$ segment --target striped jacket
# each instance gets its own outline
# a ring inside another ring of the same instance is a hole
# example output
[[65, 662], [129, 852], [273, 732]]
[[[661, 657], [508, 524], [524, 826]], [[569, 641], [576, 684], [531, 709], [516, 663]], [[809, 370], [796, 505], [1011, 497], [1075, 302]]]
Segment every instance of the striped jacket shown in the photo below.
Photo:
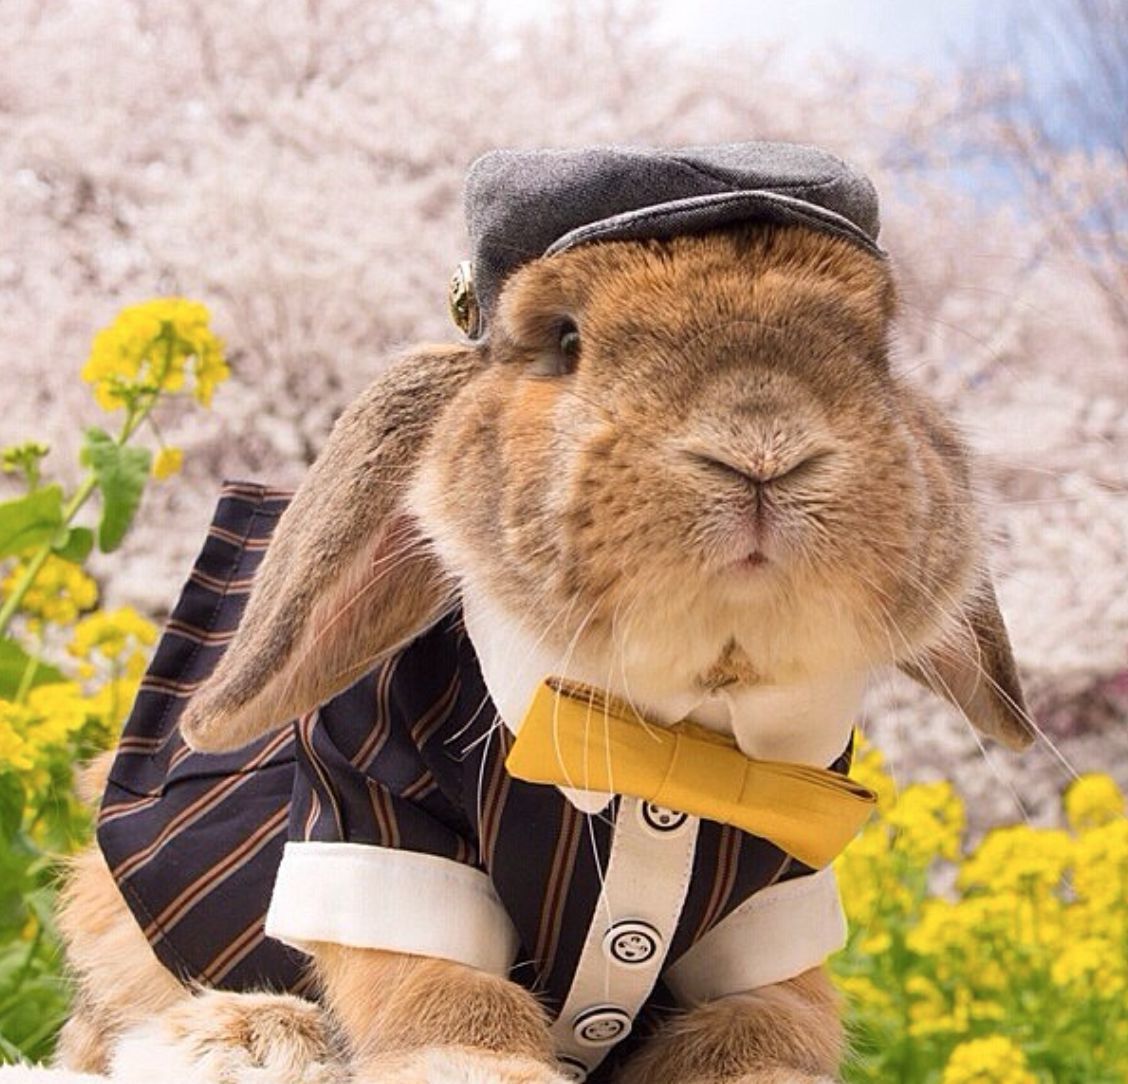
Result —
[[177, 719], [188, 697], [210, 673], [236, 629], [250, 585], [288, 495], [259, 486], [228, 484], [205, 543], [158, 646], [120, 743], [99, 816], [97, 837], [121, 890], [161, 962], [182, 979], [230, 989], [267, 988], [303, 993], [313, 988], [302, 945], [324, 940], [447, 958], [510, 977], [538, 995], [549, 1012], [562, 1068], [576, 1079], [602, 1079], [662, 1010], [787, 978], [819, 963], [842, 943], [843, 928], [831, 871], [814, 874], [769, 843], [735, 829], [619, 796], [599, 815], [585, 815], [557, 788], [511, 779], [503, 766], [512, 736], [498, 721], [458, 611], [450, 614], [338, 696], [307, 716], [233, 754], [191, 753], [178, 734]]

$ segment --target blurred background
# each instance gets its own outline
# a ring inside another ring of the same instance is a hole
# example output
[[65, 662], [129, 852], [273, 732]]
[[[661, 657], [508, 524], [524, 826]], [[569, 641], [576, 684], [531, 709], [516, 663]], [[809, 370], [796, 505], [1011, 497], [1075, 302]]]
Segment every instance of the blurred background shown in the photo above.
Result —
[[[0, 357], [4, 397], [0, 444], [46, 438], [54, 449], [45, 466], [73, 483], [80, 431], [97, 413], [77, 375], [93, 335], [122, 305], [165, 293], [197, 298], [211, 307], [235, 372], [206, 417], [168, 402], [158, 416], [164, 438], [187, 450], [184, 477], [149, 491], [123, 554], [95, 569], [109, 605], [132, 604], [156, 619], [168, 611], [200, 542], [222, 477], [296, 484], [342, 406], [408, 341], [452, 337], [445, 311], [446, 281], [465, 250], [460, 184], [469, 161], [490, 147], [781, 139], [823, 144], [872, 174], [884, 199], [884, 237], [904, 291], [896, 363], [952, 409], [976, 448], [1000, 594], [1034, 711], [1049, 739], [1020, 758], [980, 747], [963, 720], [894, 678], [874, 688], [865, 724], [900, 782], [951, 776], [967, 797], [972, 824], [1053, 818], [1069, 771], [1110, 770], [1128, 782], [1128, 6], [1120, 0], [894, 2], [890, 0], [699, 0], [692, 4], [598, 0], [523, 3], [387, 0], [3, 0], [0, 36]], [[16, 482], [0, 478], [0, 499], [17, 493]]]

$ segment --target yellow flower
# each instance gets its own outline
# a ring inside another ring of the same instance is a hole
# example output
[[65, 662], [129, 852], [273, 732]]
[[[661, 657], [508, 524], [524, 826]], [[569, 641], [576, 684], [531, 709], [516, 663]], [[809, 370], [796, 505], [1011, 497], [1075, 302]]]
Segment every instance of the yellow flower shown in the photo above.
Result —
[[995, 829], [986, 836], [973, 856], [965, 862], [959, 877], [959, 884], [963, 889], [983, 888], [993, 892], [1008, 891], [1026, 894], [1043, 894], [1056, 892], [1073, 857], [1073, 842], [1066, 832], [1058, 830], [1039, 830], [1026, 825], [1014, 825]]
[[[994, 829], [968, 858], [962, 854], [963, 806], [948, 784], [914, 785], [895, 795], [877, 754], [861, 743], [858, 760], [871, 788], [888, 787], [878, 815], [835, 862], [852, 935], [833, 965], [854, 1012], [850, 1026], [876, 1051], [873, 1080], [899, 1079], [900, 1063], [884, 1059], [880, 1051], [912, 1045], [916, 1053], [914, 1078], [946, 1084], [1030, 1084], [1047, 1070], [1045, 1049], [1034, 1042], [1027, 1053], [1003, 1036], [981, 1037], [985, 1029], [1022, 1029], [1022, 1034], [1069, 1033], [1085, 1044], [1086, 1068], [1128, 1069], [1128, 956], [1128, 819], [1123, 816], [1123, 796], [1105, 776], [1085, 776], [1062, 800], [1074, 832], [1020, 825]], [[959, 864], [955, 877], [933, 865], [938, 857]]]
[[157, 628], [129, 606], [110, 611], [100, 611], [84, 618], [76, 624], [68, 650], [74, 657], [89, 661], [97, 654], [107, 661], [122, 661], [127, 648], [150, 647], [156, 642]]
[[96, 334], [89, 357], [81, 371], [82, 378], [92, 385], [96, 400], [105, 410], [113, 410], [164, 391], [177, 392], [184, 389], [186, 373], [191, 370], [194, 376], [193, 395], [205, 406], [209, 405], [214, 388], [230, 375], [224, 358], [222, 341], [209, 329], [210, 314], [204, 305], [181, 298], [154, 299], [124, 308], [111, 325]]
[[967, 912], [960, 909], [958, 904], [942, 899], [930, 899], [924, 903], [918, 922], [908, 935], [906, 943], [911, 950], [921, 956], [937, 956], [963, 947], [969, 938], [964, 918]]
[[894, 845], [906, 855], [913, 864], [926, 865], [938, 857], [953, 861], [959, 858], [961, 841], [966, 822], [964, 807], [949, 782], [910, 785], [901, 793], [896, 803], [887, 814], [887, 821], [897, 832]]
[[1081, 993], [1085, 994], [1100, 982], [1102, 974], [1109, 970], [1109, 947], [1102, 939], [1085, 938], [1067, 942], [1053, 961], [1051, 973], [1054, 982], [1062, 987], [1076, 986]]
[[0, 755], [5, 763], [24, 771], [32, 769], [46, 754], [64, 745], [86, 724], [88, 709], [80, 688], [71, 682], [57, 682], [33, 688], [23, 704], [0, 699]]
[[966, 1006], [950, 1006], [948, 998], [933, 982], [921, 975], [913, 975], [905, 982], [905, 989], [910, 999], [908, 1033], [915, 1038], [925, 1038], [938, 1035], [960, 1035], [967, 1031], [968, 1019]]
[[1071, 827], [1076, 831], [1103, 825], [1125, 816], [1125, 797], [1110, 776], [1100, 773], [1090, 773], [1080, 777], [1069, 787], [1064, 797], [1064, 806], [1067, 819]]
[[223, 356], [221, 341], [216, 339], [200, 344], [195, 369], [196, 382], [193, 393], [198, 402], [209, 408], [215, 388], [230, 376], [230, 370]]
[[30, 719], [29, 736], [33, 742], [44, 748], [61, 745], [85, 725], [87, 717], [87, 706], [80, 688], [71, 682], [61, 682], [39, 686], [31, 691], [27, 699], [27, 709]]
[[157, 628], [131, 608], [125, 607], [112, 611], [105, 611], [93, 614], [78, 623], [68, 648], [71, 655], [81, 660], [80, 669], [85, 677], [90, 678], [100, 671], [110, 678], [91, 694], [86, 703], [88, 713], [97, 720], [107, 740], [116, 734], [135, 698], [138, 686], [147, 666], [149, 650], [157, 640]]
[[887, 1014], [895, 1011], [895, 1005], [891, 996], [868, 978], [863, 976], [846, 976], [839, 981], [839, 986], [853, 1008], [880, 1014]]
[[[957, 985], [968, 997], [993, 1002], [1007, 989], [1020, 989], [1025, 983], [1043, 984], [1051, 962], [1072, 936], [1067, 905], [1054, 896], [1035, 896], [1031, 898], [1006, 893], [975, 895], [954, 901], [936, 898], [926, 900], [919, 911], [919, 919], [905, 938], [906, 947], [919, 958], [915, 965], [947, 983]], [[967, 1012], [974, 1017], [974, 1006], [967, 1006]]]
[[1100, 929], [1110, 938], [1121, 937], [1128, 941], [1128, 819], [1122, 818], [1083, 832], [1076, 842], [1073, 887], [1083, 908], [1089, 929]]
[[108, 744], [116, 738], [137, 694], [141, 675], [130, 673], [127, 677], [108, 681], [94, 692], [87, 700], [87, 706], [90, 713], [98, 721], [99, 727], [96, 737], [101, 744]]
[[29, 745], [16, 726], [16, 719], [23, 717], [17, 705], [0, 699], [0, 770], [7, 768], [25, 772], [33, 766], [34, 762]]
[[1023, 1051], [1003, 1036], [992, 1036], [987, 1038], [970, 1040], [957, 1046], [950, 1056], [942, 1078], [942, 1084], [1036, 1084], [1036, 1078], [1029, 1071]]
[[175, 447], [162, 447], [154, 459], [152, 469], [153, 476], [158, 480], [164, 480], [180, 472], [183, 462], [183, 450]]
[[971, 1019], [975, 1021], [989, 1021], [998, 1022], [1006, 1019], [1006, 1010], [997, 1002], [989, 1000], [972, 1000], [968, 1006], [968, 1012]]
[[[84, 572], [79, 565], [51, 554], [42, 567], [34, 582], [23, 598], [21, 609], [37, 626], [41, 623], [70, 624], [83, 612], [93, 607], [97, 603], [98, 591], [95, 581]], [[13, 592], [25, 567], [25, 562], [18, 562], [0, 585], [0, 591], [6, 598]]]
[[878, 926], [870, 930], [861, 940], [859, 946], [862, 952], [874, 954], [884, 953], [892, 947], [892, 937], [889, 931]]
[[835, 870], [848, 919], [853, 927], [872, 935], [880, 913], [886, 913], [890, 900], [884, 893], [888, 885], [887, 871], [889, 863], [889, 832], [883, 823], [875, 820], [869, 824], [836, 861]]

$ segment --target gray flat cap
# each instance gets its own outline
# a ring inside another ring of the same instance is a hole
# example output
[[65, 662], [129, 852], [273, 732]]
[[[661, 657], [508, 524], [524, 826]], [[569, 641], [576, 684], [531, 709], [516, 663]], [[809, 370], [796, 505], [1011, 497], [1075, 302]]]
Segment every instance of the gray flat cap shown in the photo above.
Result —
[[525, 262], [595, 240], [661, 238], [710, 229], [741, 220], [802, 224], [841, 236], [881, 257], [877, 193], [869, 179], [830, 153], [807, 145], [766, 142], [750, 142], [678, 149], [607, 147], [577, 150], [493, 151], [477, 159], [470, 168], [465, 190], [465, 209], [473, 251], [472, 262], [461, 265], [451, 284], [451, 310], [457, 324], [473, 338], [484, 334], [504, 278]]

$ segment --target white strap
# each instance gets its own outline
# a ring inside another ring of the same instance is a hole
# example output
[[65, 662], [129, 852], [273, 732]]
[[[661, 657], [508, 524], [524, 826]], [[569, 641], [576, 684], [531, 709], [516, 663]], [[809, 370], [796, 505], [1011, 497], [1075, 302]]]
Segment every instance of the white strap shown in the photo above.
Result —
[[699, 819], [655, 807], [634, 798], [621, 798], [604, 881], [567, 999], [551, 1030], [562, 1069], [577, 1081], [597, 1066], [617, 1041], [624, 1037], [659, 978], [682, 911], [692, 873]]

